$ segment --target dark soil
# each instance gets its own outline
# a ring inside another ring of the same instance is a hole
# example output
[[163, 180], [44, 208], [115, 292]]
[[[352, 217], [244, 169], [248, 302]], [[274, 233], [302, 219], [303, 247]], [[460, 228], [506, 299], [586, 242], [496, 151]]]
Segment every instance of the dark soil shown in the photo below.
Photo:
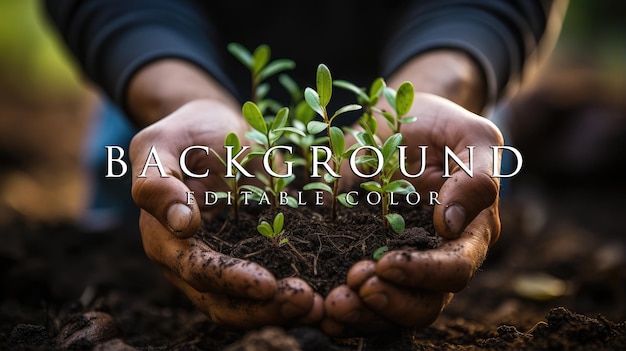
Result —
[[[245, 206], [241, 212], [238, 225], [234, 225], [232, 218], [210, 221], [200, 234], [210, 247], [228, 255], [256, 262], [269, 269], [277, 278], [292, 277], [300, 277], [306, 281], [318, 292], [324, 296], [333, 288], [344, 283], [347, 272], [354, 263], [364, 259], [372, 259], [375, 251], [384, 246], [391, 250], [409, 248], [417, 250], [425, 250], [435, 248], [440, 245], [440, 238], [435, 232], [432, 223], [432, 208], [404, 204], [393, 210], [400, 211], [406, 219], [406, 229], [402, 234], [398, 234], [385, 227], [380, 215], [380, 207], [361, 203], [357, 207], [349, 209], [343, 207], [339, 208], [337, 220], [333, 223], [329, 208], [323, 206], [292, 208], [286, 207], [249, 210]], [[281, 238], [286, 238], [289, 242], [279, 246], [257, 232], [256, 226], [262, 220], [272, 223], [274, 216], [281, 211], [285, 216], [285, 229]]]

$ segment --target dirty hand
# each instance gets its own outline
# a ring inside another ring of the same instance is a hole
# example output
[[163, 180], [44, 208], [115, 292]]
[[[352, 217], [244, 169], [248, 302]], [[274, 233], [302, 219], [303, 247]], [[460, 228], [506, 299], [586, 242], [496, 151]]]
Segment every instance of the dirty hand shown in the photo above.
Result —
[[[193, 191], [197, 194], [202, 194], [207, 190], [224, 190], [224, 181], [216, 174], [223, 172], [223, 166], [212, 153], [208, 154], [201, 150], [195, 150], [187, 155], [186, 164], [190, 171], [202, 175], [208, 168], [211, 176], [199, 178], [191, 178], [184, 175], [179, 164], [179, 158], [184, 149], [193, 145], [204, 145], [223, 152], [224, 136], [231, 131], [238, 133], [241, 139], [246, 126], [238, 111], [216, 100], [196, 100], [183, 106], [168, 116], [145, 128], [132, 139], [130, 150], [130, 156], [133, 169], [132, 199], [141, 207], [140, 226], [144, 248], [148, 256], [161, 267], [166, 277], [189, 297], [193, 303], [217, 324], [237, 328], [247, 328], [270, 324], [299, 323], [307, 324], [317, 322], [322, 316], [322, 300], [303, 280], [292, 278], [277, 281], [266, 269], [254, 263], [226, 256], [212, 250], [201, 240], [194, 236], [201, 224], [201, 210], [196, 201], [187, 206], [187, 191]], [[166, 177], [161, 177], [157, 166], [147, 167], [145, 177], [139, 177], [147, 162], [156, 163], [153, 158], [148, 159], [150, 148], [155, 146]], [[211, 213], [202, 213], [202, 217], [210, 221]]]
[[[445, 239], [439, 248], [427, 251], [402, 250], [389, 252], [377, 262], [363, 261], [354, 265], [348, 273], [347, 283], [332, 290], [325, 300], [326, 315], [321, 328], [330, 335], [348, 335], [387, 329], [397, 326], [416, 327], [426, 327], [433, 322], [452, 298], [452, 293], [457, 292], [466, 286], [483, 261], [490, 246], [497, 240], [500, 230], [500, 222], [497, 207], [499, 180], [491, 177], [493, 169], [493, 152], [491, 146], [503, 145], [501, 133], [491, 122], [468, 111], [447, 99], [426, 93], [416, 93], [411, 115], [419, 117], [416, 122], [403, 125], [402, 131], [405, 136], [408, 161], [415, 160], [415, 164], [408, 164], [408, 173], [416, 173], [419, 169], [420, 153], [416, 145], [428, 145], [426, 171], [418, 178], [409, 179], [426, 200], [430, 190], [439, 191], [438, 199], [441, 204], [435, 205], [433, 219], [436, 231]], [[465, 146], [475, 146], [473, 153], [473, 177], [469, 176], [452, 162], [451, 178], [443, 178], [443, 150], [447, 145], [465, 164], [469, 164], [469, 151]]]

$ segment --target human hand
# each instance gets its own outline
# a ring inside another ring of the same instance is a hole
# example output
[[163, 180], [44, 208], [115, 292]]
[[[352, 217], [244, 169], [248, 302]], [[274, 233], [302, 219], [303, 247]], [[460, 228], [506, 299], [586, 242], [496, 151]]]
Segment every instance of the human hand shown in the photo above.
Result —
[[[193, 178], [184, 176], [179, 165], [179, 158], [183, 150], [192, 145], [202, 145], [222, 152], [225, 134], [235, 131], [241, 138], [248, 127], [238, 111], [230, 105], [215, 100], [207, 99], [191, 102], [142, 130], [132, 140], [129, 152], [133, 171], [132, 197], [141, 209], [140, 226], [144, 249], [149, 258], [159, 265], [168, 279], [189, 297], [191, 301], [217, 324], [237, 328], [249, 328], [269, 324], [310, 324], [319, 321], [323, 315], [322, 299], [310, 286], [300, 279], [288, 278], [277, 281], [269, 271], [257, 264], [223, 255], [210, 249], [205, 243], [194, 235], [200, 227], [203, 218], [210, 221], [213, 214], [206, 211], [202, 214], [197, 203], [187, 204], [187, 191], [193, 191], [198, 195], [207, 190], [218, 191], [224, 189], [224, 181], [214, 173], [207, 177]], [[213, 155], [196, 150], [189, 153], [186, 159], [187, 166], [192, 173], [201, 174], [208, 170], [215, 173], [224, 167]], [[152, 146], [156, 148], [163, 168], [168, 177], [160, 177], [158, 167], [147, 167], [146, 177], [139, 178]]]
[[[499, 238], [500, 224], [497, 208], [498, 179], [491, 177], [493, 166], [492, 146], [503, 145], [502, 135], [491, 122], [468, 111], [446, 99], [431, 94], [419, 93], [415, 97], [413, 110], [410, 114], [418, 117], [416, 122], [403, 125], [402, 129], [407, 147], [408, 171], [414, 174], [421, 166], [418, 145], [428, 145], [425, 172], [418, 178], [409, 179], [421, 194], [423, 199], [428, 199], [428, 190], [438, 190], [441, 204], [434, 207], [433, 219], [436, 231], [444, 238], [443, 244], [437, 249], [422, 252], [407, 250], [389, 252], [377, 262], [365, 261], [357, 263], [348, 273], [346, 285], [339, 286], [329, 293], [325, 301], [326, 317], [322, 323], [322, 330], [331, 335], [357, 334], [373, 330], [383, 330], [398, 325], [410, 327], [424, 327], [433, 322], [450, 300], [453, 292], [457, 292], [465, 287], [486, 256], [487, 250]], [[473, 177], [468, 176], [460, 167], [451, 167], [451, 178], [443, 178], [443, 150], [447, 145], [465, 164], [469, 164], [469, 151], [465, 146], [475, 146], [473, 153]]]

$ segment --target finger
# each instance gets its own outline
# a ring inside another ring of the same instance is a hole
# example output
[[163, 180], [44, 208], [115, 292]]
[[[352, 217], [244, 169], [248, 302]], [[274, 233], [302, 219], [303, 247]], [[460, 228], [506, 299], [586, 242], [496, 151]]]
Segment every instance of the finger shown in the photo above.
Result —
[[160, 148], [147, 144], [159, 139], [153, 125], [143, 130], [132, 139], [129, 150], [133, 174], [132, 195], [133, 199], [138, 206], [147, 211], [175, 235], [181, 238], [187, 238], [193, 235], [199, 228], [201, 224], [201, 216], [197, 205], [194, 200], [188, 205], [187, 193], [191, 190], [184, 184], [182, 174], [179, 168], [179, 157], [171, 145], [164, 145]]
[[347, 274], [347, 285], [356, 292], [364, 282], [371, 277], [375, 275], [375, 262], [368, 260], [358, 262], [351, 267]]
[[179, 239], [171, 235], [147, 212], [141, 211], [140, 222], [144, 249], [149, 258], [170, 270], [194, 289], [201, 292], [210, 291], [219, 291], [236, 296], [254, 299], [268, 299], [276, 294], [277, 284], [273, 275], [263, 267], [255, 263], [227, 256], [212, 250], [203, 242], [195, 238]]
[[375, 312], [396, 323], [402, 326], [409, 327], [425, 327], [433, 323], [438, 317], [446, 303], [447, 299], [448, 293], [419, 291], [409, 292], [408, 290], [400, 289], [393, 285], [381, 280], [377, 277], [372, 277], [366, 281], [360, 289], [359, 293], [364, 303]]
[[[440, 206], [435, 206], [433, 217], [435, 228], [439, 234], [446, 238], [450, 239], [458, 237], [469, 223], [483, 210], [494, 204], [497, 198], [499, 190], [499, 178], [492, 177], [494, 164], [493, 150], [492, 146], [502, 145], [503, 141], [500, 133], [494, 125], [479, 117], [475, 117], [474, 120], [479, 119], [480, 123], [473, 127], [471, 136], [463, 138], [463, 145], [459, 145], [454, 148], [455, 153], [465, 166], [472, 165], [471, 172], [467, 172], [462, 167], [451, 162], [452, 167], [450, 176], [443, 184], [439, 192]], [[475, 146], [472, 150], [468, 149], [467, 145]]]
[[324, 305], [326, 313], [326, 318], [322, 321], [321, 326], [322, 330], [329, 335], [342, 336], [360, 335], [364, 333], [382, 331], [388, 330], [393, 327], [392, 323], [383, 319], [364, 305], [357, 293], [352, 290], [346, 285], [342, 285], [333, 289], [326, 298]]
[[483, 261], [493, 237], [497, 237], [499, 230], [499, 223], [497, 216], [495, 206], [484, 211], [466, 228], [458, 239], [446, 241], [438, 248], [424, 251], [393, 251], [386, 254], [377, 262], [376, 269], [377, 276], [391, 283], [407, 287], [425, 289], [444, 292], [458, 292], [466, 286]]
[[[208, 315], [212, 321], [218, 325], [240, 329], [246, 329], [264, 326], [270, 324], [281, 325], [298, 323], [298, 321], [305, 321], [314, 323], [319, 322], [323, 313], [320, 303], [315, 304], [316, 298], [312, 290], [304, 281], [294, 278], [279, 281], [279, 287], [275, 296], [268, 300], [262, 301], [256, 301], [236, 298], [228, 295], [197, 291], [171, 272], [165, 275], [176, 287], [185, 293], [195, 306]], [[319, 318], [317, 320], [311, 317]]]

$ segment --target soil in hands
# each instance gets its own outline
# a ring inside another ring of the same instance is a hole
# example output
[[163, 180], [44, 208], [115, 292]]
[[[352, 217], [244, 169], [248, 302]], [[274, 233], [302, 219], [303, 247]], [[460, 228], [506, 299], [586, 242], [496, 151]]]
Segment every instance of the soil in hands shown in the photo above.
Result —
[[[375, 251], [385, 246], [390, 250], [401, 249], [428, 250], [440, 246], [441, 238], [435, 233], [432, 221], [432, 208], [405, 204], [393, 206], [393, 210], [403, 214], [406, 222], [406, 230], [399, 235], [384, 226], [379, 206], [374, 206], [360, 201], [358, 206], [348, 209], [340, 206], [336, 221], [332, 222], [330, 209], [325, 206], [306, 206], [295, 209], [284, 206], [277, 208], [250, 206], [243, 206], [237, 226], [227, 214], [216, 220], [206, 223], [198, 235], [213, 249], [231, 256], [256, 262], [267, 268], [279, 279], [287, 277], [298, 277], [304, 279], [320, 294], [325, 295], [333, 288], [344, 283], [347, 272], [354, 263], [364, 259], [372, 259]], [[265, 220], [271, 223], [278, 211], [285, 215], [284, 234], [280, 238], [288, 238], [288, 243], [277, 246], [269, 239], [260, 235], [256, 229], [259, 222]]]

